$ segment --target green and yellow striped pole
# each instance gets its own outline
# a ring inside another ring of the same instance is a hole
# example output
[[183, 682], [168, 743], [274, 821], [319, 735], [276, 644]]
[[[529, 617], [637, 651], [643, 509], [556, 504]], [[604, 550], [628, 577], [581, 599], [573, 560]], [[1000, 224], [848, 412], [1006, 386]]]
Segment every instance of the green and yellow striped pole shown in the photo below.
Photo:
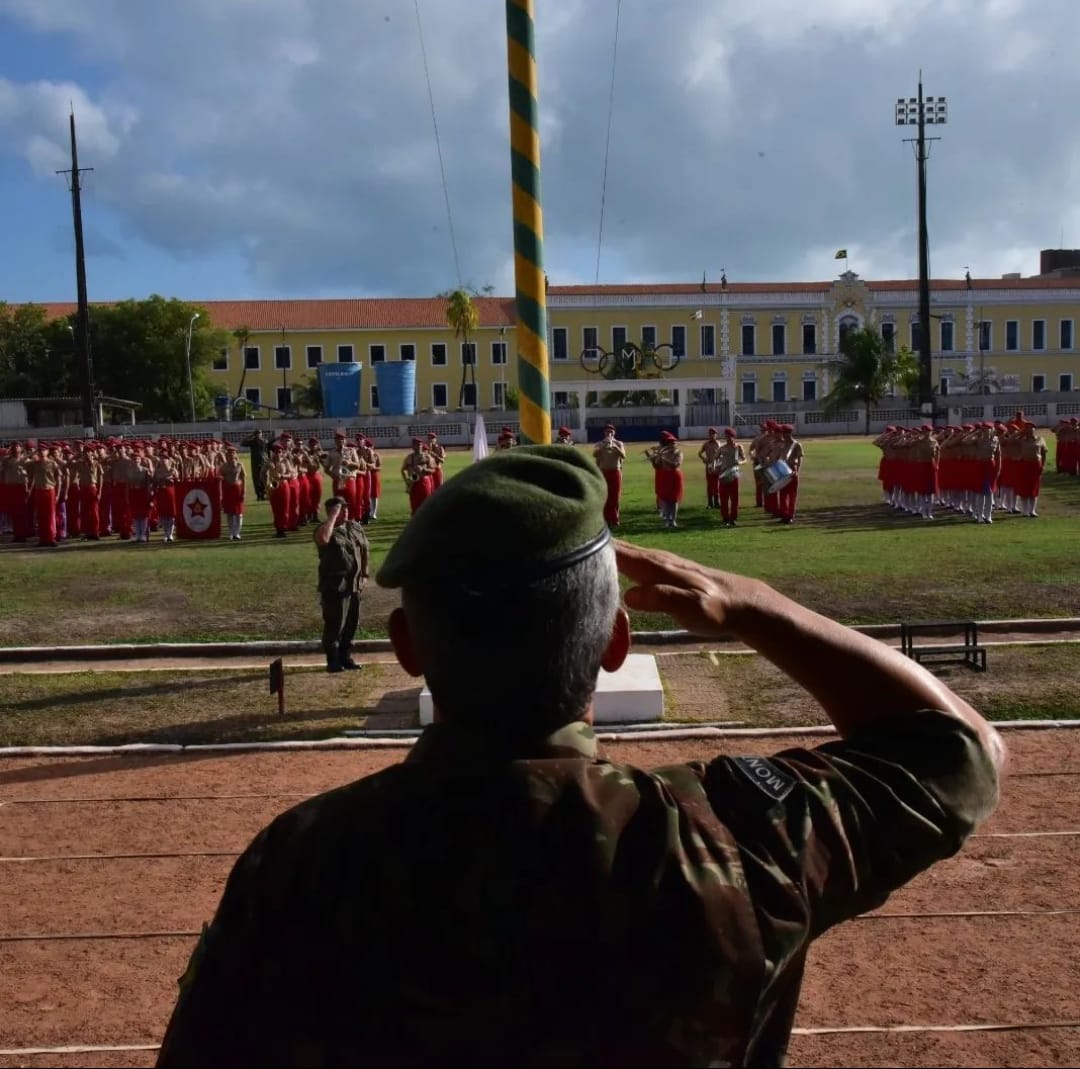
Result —
[[537, 96], [538, 88], [534, 35], [534, 0], [506, 0], [511, 154], [516, 289], [519, 407], [521, 441], [537, 444], [551, 443], [551, 428], [545, 273], [543, 263], [543, 227], [540, 185], [541, 175]]

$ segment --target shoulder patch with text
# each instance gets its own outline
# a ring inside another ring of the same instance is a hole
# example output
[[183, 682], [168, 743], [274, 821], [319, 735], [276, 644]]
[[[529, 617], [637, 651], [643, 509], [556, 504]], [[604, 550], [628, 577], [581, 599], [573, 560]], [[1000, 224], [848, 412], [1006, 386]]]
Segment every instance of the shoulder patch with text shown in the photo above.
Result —
[[795, 785], [795, 778], [767, 759], [756, 757], [737, 757], [733, 759], [734, 765], [761, 791], [776, 802], [784, 801]]

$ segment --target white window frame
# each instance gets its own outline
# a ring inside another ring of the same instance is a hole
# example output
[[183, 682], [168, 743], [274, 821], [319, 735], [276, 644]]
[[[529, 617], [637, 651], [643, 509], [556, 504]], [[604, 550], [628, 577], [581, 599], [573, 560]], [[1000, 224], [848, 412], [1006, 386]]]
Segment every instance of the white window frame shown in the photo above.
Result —
[[[802, 395], [801, 400], [806, 401], [818, 401], [818, 384], [816, 376], [804, 376], [802, 383]], [[813, 397], [807, 397], [807, 389], [808, 386], [812, 387]]]
[[[459, 346], [459, 353], [462, 366], [477, 366], [478, 355], [475, 341], [466, 342], [462, 341]], [[471, 351], [472, 361], [466, 362], [466, 353], [467, 349]]]
[[[507, 355], [507, 343], [502, 339], [491, 341], [491, 362], [493, 366], [498, 366], [503, 367], [507, 365], [508, 356]], [[501, 347], [502, 360], [496, 358], [497, 351]]]
[[[1047, 378], [1045, 373], [1032, 373], [1032, 393], [1045, 392], [1047, 388], [1046, 386]], [[1042, 385], [1037, 388], [1035, 379], [1042, 379]]]
[[[1040, 318], [1032, 320], [1032, 352], [1039, 352], [1045, 351], [1047, 347], [1047, 320]], [[1042, 324], [1042, 330], [1043, 336], [1041, 345], [1036, 345], [1036, 330], [1037, 324]]]
[[[688, 338], [686, 328], [684, 324], [673, 324], [671, 330], [671, 342], [673, 353], [679, 355], [681, 359], [688, 357]], [[675, 340], [677, 331], [681, 331], [682, 335], [681, 354], [679, 350], [680, 347], [676, 345]]]
[[[743, 380], [740, 385], [741, 404], [757, 404], [757, 384], [756, 380]], [[748, 386], [752, 396], [748, 398], [746, 394]]]
[[[1005, 352], [1016, 352], [1020, 351], [1020, 321], [1017, 319], [1008, 319], [1005, 323]], [[1010, 334], [1010, 326], [1015, 327], [1015, 344], [1010, 345], [1009, 332]]]
[[[1066, 352], [1073, 351], [1075, 347], [1075, 323], [1072, 317], [1067, 318], [1062, 318], [1059, 322], [1059, 349]], [[1069, 325], [1070, 345], [1066, 346], [1061, 343], [1062, 328], [1067, 322]]]
[[[275, 387], [275, 408], [280, 411], [284, 412], [290, 410], [293, 406], [294, 400], [292, 387], [285, 386], [283, 387]], [[282, 399], [281, 395], [283, 392], [288, 393], [288, 403], [285, 405], [280, 404]]]
[[[653, 324], [646, 324], [641, 327], [641, 335], [642, 347], [647, 350], [651, 348], [655, 349], [655, 347], [658, 343], [658, 328]], [[646, 341], [646, 331], [652, 331], [652, 340], [651, 344]]]
[[[281, 344], [275, 343], [273, 348], [274, 354], [274, 371], [293, 370], [293, 356], [291, 343]], [[287, 362], [284, 366], [278, 364], [278, 354], [281, 349], [287, 351]]]
[[[757, 356], [756, 332], [757, 328], [756, 323], [740, 323], [740, 335], [739, 356]], [[746, 351], [745, 338], [745, 331], [750, 329], [751, 335], [750, 353]]]
[[[431, 342], [431, 367], [443, 367], [448, 366], [448, 345], [444, 342]], [[436, 358], [436, 349], [440, 347], [442, 350], [442, 359], [437, 361]]]
[[[461, 407], [466, 410], [478, 407], [479, 395], [478, 385], [474, 382], [465, 382], [464, 388], [461, 392]], [[469, 399], [470, 391], [472, 394], [472, 400]]]
[[492, 382], [492, 407], [496, 409], [502, 409], [504, 402], [504, 397], [507, 384], [501, 381]]
[[[1071, 392], [1074, 388], [1074, 375], [1070, 372], [1062, 372], [1058, 374], [1058, 392]], [[1068, 380], [1068, 386], [1063, 385], [1065, 380]]]
[[[817, 346], [818, 328], [817, 322], [811, 323], [804, 323], [801, 324], [802, 329], [800, 334], [802, 355], [817, 355], [818, 345]], [[813, 348], [809, 352], [806, 347], [806, 329], [811, 328], [813, 341]]]
[[[702, 359], [708, 359], [715, 358], [717, 354], [716, 343], [716, 328], [714, 323], [701, 323], [699, 327], [699, 352]], [[706, 343], [705, 345], [706, 332], [710, 332], [711, 336], [711, 344], [708, 348], [711, 350], [706, 353]]]
[[[368, 343], [369, 363], [369, 367], [373, 367], [377, 363], [386, 362], [387, 356], [385, 343]], [[373, 350], [377, 348], [381, 349], [383, 354], [380, 360], [375, 361]]]
[[[248, 345], [244, 347], [243, 359], [244, 369], [250, 371], [261, 371], [261, 346], [257, 345]], [[248, 365], [247, 361], [248, 353], [254, 351], [256, 361], [254, 366]]]
[[[939, 329], [939, 342], [940, 352], [955, 352], [955, 340], [956, 334], [955, 321], [951, 319], [945, 319], [940, 322]], [[950, 344], [946, 348], [945, 341], [945, 332], [947, 325], [951, 333]]]
[[[305, 360], [308, 369], [316, 369], [323, 363], [324, 355], [324, 347], [320, 344], [314, 345], [305, 345]], [[312, 351], [317, 351], [318, 355], [318, 359], [316, 363], [312, 364], [311, 359], [311, 355]]]
[[[982, 352], [991, 352], [993, 349], [993, 322], [989, 320], [982, 320], [977, 328], [976, 350]], [[986, 346], [982, 345], [984, 332], [985, 333]]]
[[[223, 346], [220, 350], [218, 357], [214, 358], [210, 371], [220, 373], [229, 371], [229, 350], [227, 346]], [[224, 359], [224, 366], [217, 366], [220, 359]]]
[[[437, 409], [449, 409], [449, 399], [448, 384], [445, 382], [435, 382], [431, 384], [431, 390], [432, 408]], [[443, 391], [444, 399], [441, 405], [436, 399], [436, 391], [440, 389]]]
[[[344, 363], [348, 364], [355, 363], [355, 345], [348, 343], [339, 343], [336, 348], [336, 357], [338, 363]], [[342, 360], [342, 354], [343, 350], [348, 350], [350, 355], [349, 360]]]
[[[611, 347], [611, 351], [615, 352], [623, 347], [630, 340], [629, 328], [625, 325], [620, 325], [616, 324], [611, 326], [610, 331]], [[616, 347], [615, 336], [615, 332], [622, 330], [624, 339], [622, 345]]]
[[[569, 349], [568, 328], [564, 327], [552, 327], [552, 359], [561, 362], [569, 360]], [[564, 356], [560, 357], [557, 355], [559, 347], [556, 342], [556, 338], [561, 335], [562, 337], [562, 348]]]
[[244, 391], [244, 399], [254, 405], [261, 406], [261, 387], [246, 387]]
[[[787, 356], [787, 327], [786, 323], [772, 323], [770, 331], [770, 339], [773, 356]], [[781, 333], [782, 351], [776, 352], [776, 333], [778, 329]]]
[[[415, 343], [410, 342], [408, 343], [399, 343], [399, 361], [404, 362], [411, 362], [415, 363], [416, 357], [416, 347]], [[412, 348], [412, 356], [408, 358], [405, 354], [406, 347]]]
[[[599, 327], [595, 326], [582, 326], [582, 351], [591, 347], [594, 351], [600, 349], [599, 336]], [[591, 330], [594, 336], [593, 343], [589, 346], [588, 335]]]
[[565, 408], [570, 406], [570, 395], [569, 391], [553, 391], [552, 396], [552, 406]]
[[378, 388], [377, 383], [371, 383], [369, 386], [369, 410], [373, 412], [380, 410]]

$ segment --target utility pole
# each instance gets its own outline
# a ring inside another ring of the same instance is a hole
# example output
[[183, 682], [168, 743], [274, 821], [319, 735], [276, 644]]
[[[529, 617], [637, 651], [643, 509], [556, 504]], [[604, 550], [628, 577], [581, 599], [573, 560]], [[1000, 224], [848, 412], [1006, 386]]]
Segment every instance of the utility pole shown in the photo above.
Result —
[[74, 332], [75, 350], [79, 360], [84, 434], [88, 438], [95, 437], [99, 428], [98, 413], [95, 398], [89, 326], [89, 313], [87, 293], [81, 203], [81, 174], [91, 172], [93, 168], [80, 169], [78, 163], [74, 113], [70, 114], [70, 133], [72, 166], [70, 170], [55, 172], [70, 176], [69, 186], [72, 197], [73, 222], [75, 238], [77, 292], [77, 314]]
[[917, 169], [918, 215], [919, 301], [919, 401], [922, 414], [933, 417], [934, 400], [930, 320], [929, 262], [926, 198], [926, 164], [928, 157], [927, 141], [936, 141], [940, 138], [925, 138], [925, 124], [944, 124], [947, 120], [947, 107], [945, 97], [924, 97], [920, 70], [917, 98], [898, 98], [896, 106], [896, 125], [917, 124], [917, 136], [914, 140]]

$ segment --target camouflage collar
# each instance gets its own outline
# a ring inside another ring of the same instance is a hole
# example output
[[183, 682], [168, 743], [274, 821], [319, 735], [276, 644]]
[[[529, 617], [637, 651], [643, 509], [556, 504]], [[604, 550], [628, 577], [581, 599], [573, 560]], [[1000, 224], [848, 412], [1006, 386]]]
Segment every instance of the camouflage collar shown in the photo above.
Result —
[[531, 760], [561, 758], [597, 760], [597, 741], [593, 726], [583, 721], [575, 721], [564, 726], [545, 738], [532, 743], [511, 742], [498, 737], [445, 723], [429, 725], [423, 732], [406, 759], [410, 761], [429, 761], [443, 763], [470, 763], [479, 760]]

